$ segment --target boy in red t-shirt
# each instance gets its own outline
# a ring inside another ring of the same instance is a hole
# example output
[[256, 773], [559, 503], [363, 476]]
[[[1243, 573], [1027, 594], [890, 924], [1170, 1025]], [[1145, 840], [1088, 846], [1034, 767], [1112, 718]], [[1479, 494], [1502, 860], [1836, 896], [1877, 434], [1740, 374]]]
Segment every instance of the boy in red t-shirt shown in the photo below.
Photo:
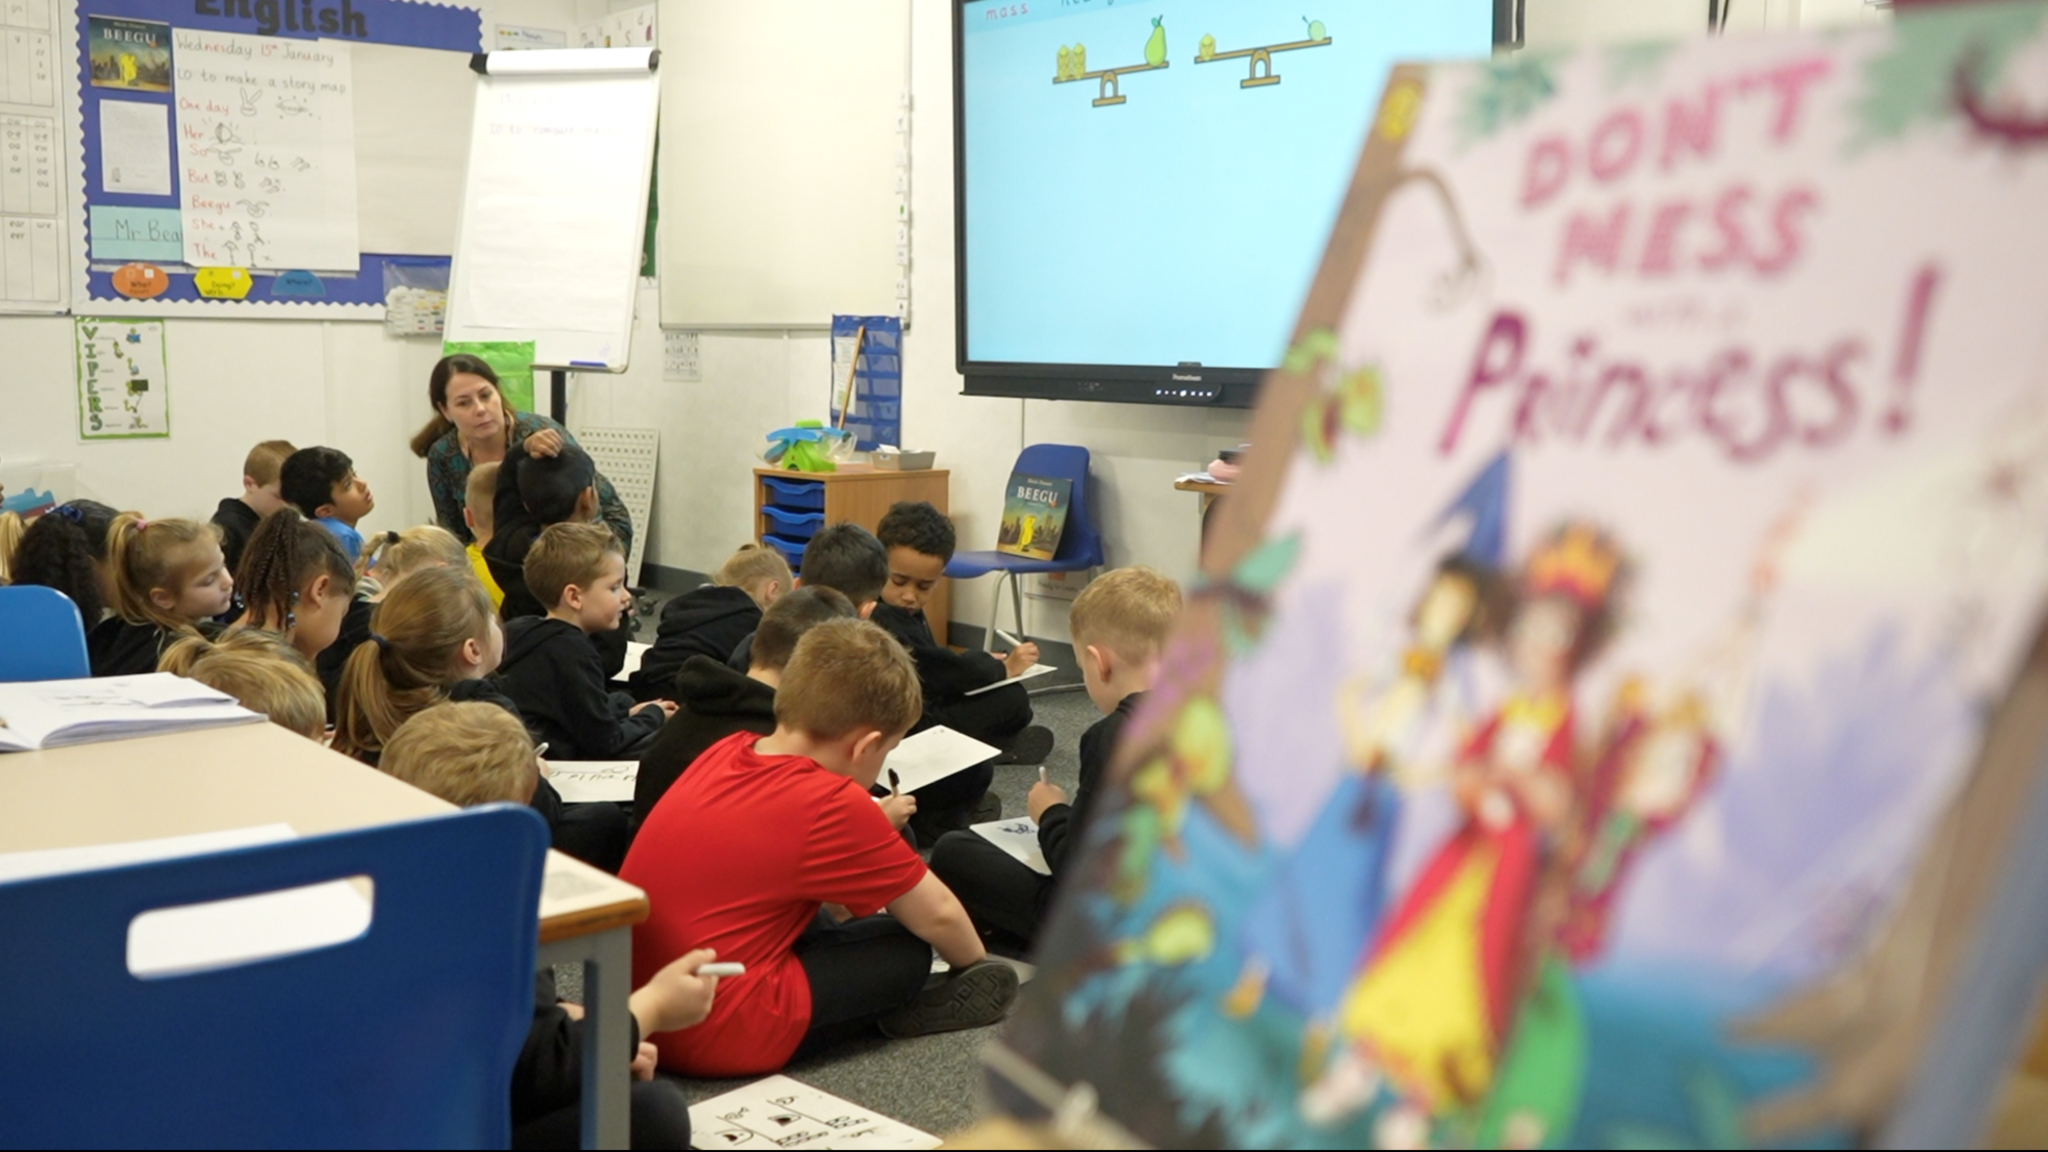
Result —
[[[1014, 969], [987, 959], [979, 935], [959, 902], [916, 856], [869, 793], [885, 760], [922, 710], [917, 675], [906, 652], [880, 628], [856, 619], [819, 623], [803, 636], [783, 673], [775, 704], [775, 734], [738, 733], [707, 750], [649, 812], [619, 875], [648, 892], [652, 915], [633, 931], [636, 980], [699, 946], [747, 966], [743, 975], [725, 980], [709, 1017], [695, 1028], [654, 1036], [663, 1067], [688, 1075], [721, 1078], [773, 1072], [797, 1054], [872, 1030], [899, 1037], [987, 1025], [1003, 1017], [1018, 988]], [[953, 969], [945, 978], [929, 978], [933, 948]]]

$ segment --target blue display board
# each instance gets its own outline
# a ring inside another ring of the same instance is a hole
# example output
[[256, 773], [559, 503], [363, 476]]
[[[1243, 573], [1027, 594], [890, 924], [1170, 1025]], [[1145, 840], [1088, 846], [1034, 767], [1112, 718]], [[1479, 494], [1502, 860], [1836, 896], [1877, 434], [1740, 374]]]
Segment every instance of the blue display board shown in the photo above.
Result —
[[[416, 262], [420, 254], [362, 253], [355, 274], [257, 271], [244, 299], [209, 299], [200, 294], [193, 268], [183, 263], [180, 173], [174, 145], [169, 194], [141, 195], [106, 189], [101, 160], [101, 104], [104, 99], [165, 106], [173, 142], [178, 130], [178, 108], [167, 56], [160, 85], [151, 69], [148, 43], [141, 43], [118, 88], [94, 84], [93, 31], [96, 24], [103, 39], [131, 24], [313, 40], [321, 39], [470, 52], [481, 48], [481, 19], [476, 9], [401, 0], [80, 0], [72, 24], [82, 163], [74, 227], [74, 253], [90, 257], [78, 263], [81, 292], [74, 295], [73, 309], [80, 312], [189, 311], [195, 307], [261, 315], [264, 305], [298, 305], [282, 314], [305, 315], [307, 305], [376, 306], [384, 301], [386, 263]], [[140, 299], [116, 289], [115, 276], [132, 261], [159, 269], [167, 282], [156, 295]], [[93, 246], [96, 219], [101, 243]]]
[[[883, 444], [901, 446], [902, 394], [901, 346], [902, 320], [894, 316], [834, 315], [832, 324], [833, 354], [833, 383], [831, 415], [835, 423], [855, 436], [857, 450], [870, 451]], [[846, 384], [847, 357], [854, 357], [851, 407], [841, 421], [837, 400]], [[855, 358], [856, 341], [860, 348]]]

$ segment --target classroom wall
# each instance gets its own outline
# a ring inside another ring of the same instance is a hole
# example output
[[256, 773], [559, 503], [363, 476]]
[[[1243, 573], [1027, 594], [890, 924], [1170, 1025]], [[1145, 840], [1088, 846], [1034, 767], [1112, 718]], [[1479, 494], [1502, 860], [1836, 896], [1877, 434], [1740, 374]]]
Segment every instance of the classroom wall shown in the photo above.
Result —
[[[1094, 455], [1098, 503], [1113, 564], [1153, 564], [1184, 580], [1194, 573], [1200, 537], [1196, 496], [1171, 490], [1173, 477], [1205, 466], [1217, 449], [1243, 440], [1248, 413], [963, 397], [954, 362], [954, 320], [950, 0], [912, 0], [912, 309], [905, 344], [904, 437], [908, 446], [937, 449], [938, 466], [952, 470], [951, 504], [963, 547], [992, 547], [1006, 481], [1016, 454], [1028, 441], [1086, 445]], [[745, 478], [765, 432], [799, 418], [823, 416], [829, 389], [829, 345], [822, 333], [703, 333], [701, 383], [662, 381], [659, 336], [645, 320], [659, 313], [654, 289], [642, 288], [632, 370], [622, 376], [578, 376], [571, 400], [572, 423], [650, 425], [662, 431], [662, 460], [649, 558], [669, 567], [708, 571], [751, 532], [751, 496]], [[978, 625], [987, 624], [993, 579], [956, 584], [953, 618]], [[1066, 638], [1063, 600], [1028, 600], [1026, 630], [1053, 639]]]
[[[425, 398], [426, 375], [439, 354], [436, 339], [387, 337], [380, 322], [170, 319], [166, 332], [172, 435], [168, 440], [82, 443], [78, 440], [72, 318], [0, 316], [0, 466], [39, 460], [77, 463], [77, 494], [161, 516], [208, 516], [219, 498], [238, 494], [241, 460], [255, 441], [281, 436], [299, 445], [330, 444], [350, 453], [378, 500], [365, 528], [398, 528], [425, 521], [432, 515], [422, 462], [411, 455], [405, 443], [431, 413]], [[575, 0], [487, 0], [481, 6], [486, 38], [497, 21], [573, 29]]]

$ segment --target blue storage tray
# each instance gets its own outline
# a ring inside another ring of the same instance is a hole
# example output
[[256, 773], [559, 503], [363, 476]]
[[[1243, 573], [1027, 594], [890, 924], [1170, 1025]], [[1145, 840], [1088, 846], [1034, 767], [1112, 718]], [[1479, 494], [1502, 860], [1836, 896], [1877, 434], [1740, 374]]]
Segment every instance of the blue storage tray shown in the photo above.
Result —
[[824, 516], [823, 512], [792, 510], [786, 507], [774, 505], [765, 505], [760, 509], [777, 535], [786, 538], [807, 541], [823, 526]]
[[767, 488], [771, 498], [769, 502], [790, 509], [822, 512], [825, 506], [825, 489], [822, 481], [813, 479], [784, 479], [773, 477], [762, 477], [762, 482]]
[[804, 540], [787, 538], [773, 533], [763, 533], [762, 542], [780, 553], [795, 573], [800, 567], [801, 558], [808, 542]]

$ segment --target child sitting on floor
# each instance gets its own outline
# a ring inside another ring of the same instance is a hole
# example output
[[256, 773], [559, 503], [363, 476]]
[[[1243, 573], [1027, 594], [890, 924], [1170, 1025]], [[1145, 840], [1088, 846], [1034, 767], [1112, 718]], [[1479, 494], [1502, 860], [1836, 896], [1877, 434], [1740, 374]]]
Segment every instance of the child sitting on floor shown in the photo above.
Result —
[[[851, 602], [860, 618], [869, 619], [888, 579], [886, 552], [872, 533], [857, 524], [843, 521], [819, 530], [807, 544], [801, 558], [802, 576], [793, 582], [799, 587], [826, 587], [841, 593]], [[750, 668], [752, 636], [748, 636], [727, 657], [728, 666], [743, 673]]]
[[326, 715], [325, 695], [308, 662], [280, 638], [267, 632], [239, 628], [212, 640], [197, 635], [178, 640], [163, 654], [157, 670], [187, 677], [234, 697], [243, 707], [263, 715], [285, 729], [319, 742], [324, 738]]
[[624, 558], [610, 529], [602, 524], [566, 522], [551, 524], [541, 532], [524, 558], [523, 584], [547, 610], [547, 616], [517, 618], [506, 625], [506, 652], [496, 679], [501, 689], [519, 708], [526, 721], [558, 758], [570, 760], [637, 759], [676, 706], [665, 699], [636, 704], [625, 693], [612, 693], [590, 634], [618, 630], [631, 603], [624, 582]]
[[472, 539], [465, 549], [469, 563], [491, 599], [494, 611], [501, 609], [505, 595], [492, 574], [483, 551], [494, 535], [495, 520], [493, 504], [500, 465], [494, 462], [473, 466], [465, 491], [464, 522], [470, 530]]
[[[346, 663], [336, 693], [334, 750], [379, 767], [386, 746], [414, 715], [445, 701], [490, 703], [523, 720], [518, 709], [487, 677], [498, 668], [505, 648], [503, 626], [489, 605], [487, 596], [465, 567], [436, 566], [413, 572], [376, 606], [370, 622], [370, 640], [358, 646]], [[624, 857], [628, 830], [624, 809], [614, 803], [566, 804], [544, 779], [534, 791], [531, 804], [549, 822], [553, 847], [607, 871], [616, 871]]]
[[[708, 750], [649, 813], [620, 876], [648, 892], [652, 913], [634, 932], [635, 978], [658, 971], [687, 949], [701, 944], [747, 966], [699, 1028], [657, 1037], [663, 1067], [694, 1077], [752, 1076], [777, 1070], [799, 1052], [874, 1031], [905, 1036], [992, 1024], [1004, 1015], [1017, 990], [1016, 972], [987, 956], [967, 914], [900, 836], [868, 791], [920, 709], [916, 673], [900, 646], [874, 625], [852, 619], [817, 624], [799, 641], [775, 697], [777, 731], [766, 738], [740, 732]], [[928, 984], [934, 946], [953, 971]]]
[[830, 619], [854, 618], [854, 609], [844, 595], [826, 587], [805, 587], [781, 598], [763, 614], [751, 651], [751, 668], [744, 675], [729, 668], [722, 659], [703, 654], [692, 655], [672, 681], [678, 700], [678, 713], [662, 729], [640, 762], [634, 798], [636, 820], [642, 821], [677, 778], [711, 746], [738, 732], [748, 731], [765, 737], [775, 731], [774, 704], [776, 686], [800, 638], [811, 628]]
[[284, 505], [280, 482], [280, 471], [283, 461], [297, 450], [285, 440], [269, 440], [257, 444], [246, 456], [242, 478], [243, 490], [241, 496], [225, 498], [220, 501], [211, 521], [221, 529], [224, 555], [230, 571], [238, 570], [241, 556], [249, 538], [263, 518]]
[[[494, 802], [526, 803], [540, 780], [534, 744], [519, 723], [504, 710], [481, 703], [441, 703], [407, 720], [384, 751], [383, 770], [451, 803], [465, 807]], [[687, 1029], [703, 1020], [714, 1005], [718, 976], [697, 976], [698, 968], [716, 958], [713, 950], [691, 950], [652, 974], [627, 1000], [634, 1033], [626, 1042], [633, 1053], [630, 1144], [635, 1148], [689, 1148], [688, 1103], [675, 1083], [654, 1079], [655, 1049], [643, 1037]], [[514, 1067], [510, 1094], [515, 1148], [579, 1148], [583, 1063], [581, 1009], [559, 1003], [550, 971], [536, 976], [534, 1012], [529, 1034]]]
[[114, 597], [107, 555], [107, 532], [118, 512], [110, 506], [82, 498], [56, 506], [27, 527], [13, 557], [10, 575], [11, 584], [46, 586], [65, 594], [76, 606], [88, 632], [103, 619]]
[[748, 543], [727, 559], [711, 581], [664, 604], [655, 641], [642, 657], [639, 669], [628, 679], [632, 694], [639, 700], [658, 698], [678, 690], [676, 675], [693, 656], [702, 655], [723, 662], [760, 624], [764, 613], [794, 583], [787, 563], [772, 549]]
[[420, 525], [400, 531], [388, 531], [368, 537], [362, 565], [366, 573], [363, 583], [367, 588], [367, 599], [373, 602], [380, 600], [392, 590], [399, 581], [411, 573], [430, 567], [449, 567], [468, 570], [469, 562], [465, 546], [451, 533], [437, 525]]
[[[236, 626], [277, 633], [314, 665], [332, 706], [341, 661], [352, 648], [342, 648], [335, 659], [324, 663], [319, 658], [336, 644], [346, 630], [366, 637], [368, 606], [356, 607], [356, 572], [335, 537], [288, 506], [266, 517], [250, 538], [237, 579], [246, 611]], [[350, 627], [351, 616], [362, 618]]]
[[1058, 885], [1083, 841], [1092, 805], [1097, 799], [1122, 727], [1157, 680], [1162, 651], [1182, 605], [1178, 587], [1172, 580], [1147, 567], [1128, 567], [1109, 572], [1090, 583], [1071, 607], [1070, 630], [1090, 699], [1105, 716], [1081, 736], [1079, 786], [1071, 802], [1061, 788], [1046, 782], [1034, 784], [1027, 802], [1051, 876], [1042, 876], [973, 831], [952, 832], [937, 841], [929, 866], [957, 894], [983, 932], [998, 932], [1027, 947], [1034, 941]]
[[358, 522], [374, 508], [374, 498], [367, 484], [357, 474], [349, 456], [337, 449], [317, 445], [290, 454], [280, 467], [280, 493], [284, 501], [335, 535], [352, 565], [361, 558], [363, 542]]
[[[914, 732], [940, 724], [1009, 752], [1014, 762], [1039, 763], [1052, 748], [1048, 729], [1031, 727], [1032, 705], [1021, 684], [1002, 685], [1038, 663], [1038, 646], [1023, 642], [1001, 658], [977, 651], [957, 652], [938, 641], [923, 610], [955, 550], [955, 531], [950, 519], [927, 502], [893, 504], [878, 526], [878, 538], [887, 551], [888, 583], [871, 618], [904, 645], [916, 664], [924, 697], [924, 712]], [[917, 832], [927, 844], [943, 833], [999, 817], [1001, 810], [987, 790], [994, 777], [992, 762], [959, 773], [921, 790]]]
[[227, 570], [215, 527], [185, 519], [149, 520], [137, 513], [125, 512], [115, 518], [108, 530], [107, 550], [114, 594], [114, 615], [91, 628], [86, 641], [93, 676], [127, 675], [154, 672], [165, 649], [176, 639], [204, 630], [215, 631], [212, 619], [226, 613], [234, 602], [234, 580]]

